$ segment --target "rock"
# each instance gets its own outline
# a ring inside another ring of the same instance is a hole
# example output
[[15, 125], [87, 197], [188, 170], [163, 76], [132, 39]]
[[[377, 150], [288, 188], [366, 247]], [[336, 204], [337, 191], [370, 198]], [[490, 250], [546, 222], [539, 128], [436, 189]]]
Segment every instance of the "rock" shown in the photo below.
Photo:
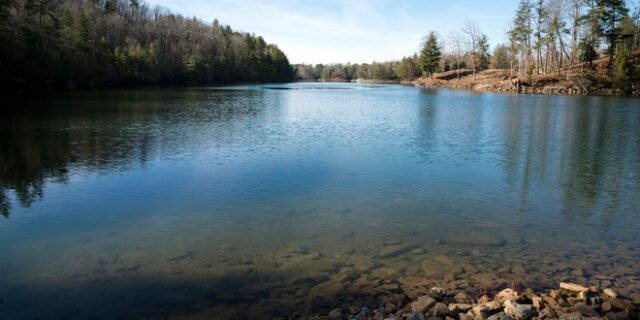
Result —
[[634, 310], [635, 308], [634, 304], [630, 301], [617, 298], [612, 298], [607, 301], [612, 305], [612, 306], [618, 309], [623, 310]]
[[561, 305], [554, 299], [553, 298], [548, 296], [544, 296], [543, 299], [547, 305], [548, 304], [553, 310], [557, 310], [561, 309]]
[[499, 320], [504, 319], [505, 315], [506, 316], [504, 312], [500, 312], [495, 314], [494, 314], [487, 318], [487, 320]]
[[604, 288], [604, 294], [609, 297], [612, 298], [618, 298], [619, 295], [618, 294], [614, 289], [610, 288], [606, 288], [605, 290]]
[[385, 311], [388, 313], [392, 313], [396, 311], [397, 310], [397, 306], [395, 304], [391, 303], [386, 303], [385, 307]]
[[554, 299], [557, 300], [559, 300], [562, 296], [559, 290], [551, 290], [549, 296]]
[[458, 318], [460, 320], [474, 320], [474, 316], [471, 315], [466, 313], [459, 313]]
[[602, 291], [600, 287], [598, 286], [592, 286], [589, 288], [591, 292], [598, 293], [600, 293]]
[[399, 255], [409, 251], [415, 247], [413, 244], [401, 243], [402, 244], [398, 244], [385, 246], [380, 250], [379, 255], [380, 257], [387, 258], [391, 258]]
[[579, 312], [573, 312], [571, 313], [561, 314], [558, 318], [562, 320], [585, 320], [581, 313]]
[[628, 310], [624, 310], [626, 311], [618, 312], [609, 312], [605, 314], [605, 318], [608, 320], [625, 320], [632, 319]]
[[589, 306], [584, 303], [578, 303], [573, 306], [573, 310], [580, 312], [583, 316], [588, 317], [599, 317], [599, 314], [593, 308]]
[[365, 305], [364, 308], [363, 306], [357, 316], [359, 318], [365, 318], [369, 316], [371, 312], [370, 311]]
[[533, 312], [531, 305], [525, 305], [519, 304], [513, 300], [506, 300], [504, 303], [504, 312], [509, 315], [518, 319], [529, 318]]
[[578, 293], [577, 299], [581, 301], [585, 301], [589, 300], [587, 298], [588, 292], [586, 291], [582, 291]]
[[544, 307], [544, 303], [543, 299], [536, 295], [535, 295], [531, 297], [532, 303], [534, 308], [539, 311], [543, 309]]
[[486, 303], [492, 300], [490, 298], [488, 295], [485, 294], [481, 296], [478, 300], [478, 304], [481, 304]]
[[412, 302], [411, 305], [411, 311], [414, 312], [424, 312], [432, 308], [436, 303], [435, 299], [429, 296], [420, 296], [422, 297], [418, 297], [417, 301]]
[[589, 288], [586, 287], [578, 284], [562, 282], [560, 284], [560, 288], [563, 289], [570, 291], [577, 292], [585, 292], [589, 291]]
[[430, 311], [431, 315], [435, 317], [443, 317], [445, 316], [450, 312], [446, 304], [438, 302], [440, 303], [436, 303]]
[[505, 289], [501, 291], [495, 296], [495, 301], [497, 301], [501, 306], [505, 301], [510, 300], [514, 300], [514, 301], [518, 298], [518, 294], [515, 290], [509, 289]]
[[360, 308], [356, 306], [350, 306], [349, 308], [349, 312], [351, 315], [355, 315], [359, 313], [360, 312]]
[[472, 308], [473, 307], [471, 304], [457, 303], [450, 303], [448, 307], [449, 311], [456, 313], [466, 312]]
[[464, 304], [471, 304], [474, 302], [472, 298], [465, 292], [460, 292], [454, 296], [454, 300], [459, 303]]
[[405, 320], [425, 320], [425, 317], [423, 313], [419, 312], [413, 312], [406, 316]]
[[611, 311], [612, 307], [610, 303], [608, 301], [604, 301], [600, 306], [600, 308], [601, 312], [605, 313]]
[[540, 319], [545, 318], [556, 318], [557, 316], [556, 312], [552, 309], [549, 307], [545, 307], [544, 309], [539, 312], [539, 317]]
[[432, 287], [429, 291], [429, 296], [430, 296], [437, 300], [442, 300], [444, 297], [446, 293], [446, 290], [440, 287]]
[[455, 264], [455, 262], [450, 258], [444, 255], [438, 255], [434, 257], [433, 260], [446, 266], [454, 266]]
[[412, 249], [411, 254], [416, 255], [425, 254], [425, 250], [421, 248], [418, 248], [413, 250]]
[[341, 309], [336, 308], [329, 312], [328, 316], [331, 318], [338, 319], [342, 317], [342, 313]]

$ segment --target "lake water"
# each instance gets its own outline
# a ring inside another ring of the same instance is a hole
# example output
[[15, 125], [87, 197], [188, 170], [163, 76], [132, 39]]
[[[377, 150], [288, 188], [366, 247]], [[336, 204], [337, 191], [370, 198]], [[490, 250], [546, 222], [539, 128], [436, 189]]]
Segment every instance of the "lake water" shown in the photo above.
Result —
[[5, 217], [0, 218], [0, 319], [86, 319], [190, 317], [242, 318], [289, 314], [296, 310], [324, 312], [340, 302], [371, 299], [385, 290], [431, 281], [465, 280], [489, 290], [513, 282], [537, 288], [554, 287], [561, 280], [615, 287], [624, 294], [640, 294], [640, 101], [626, 98], [509, 95], [383, 85], [300, 83], [293, 84], [95, 92], [6, 104], [0, 118], [0, 209]]

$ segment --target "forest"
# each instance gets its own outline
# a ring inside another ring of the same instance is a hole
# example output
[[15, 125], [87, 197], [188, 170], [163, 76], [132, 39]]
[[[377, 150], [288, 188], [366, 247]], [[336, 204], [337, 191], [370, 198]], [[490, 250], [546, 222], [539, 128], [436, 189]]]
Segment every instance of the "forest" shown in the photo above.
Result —
[[[436, 73], [454, 70], [470, 70], [474, 78], [476, 73], [490, 69], [506, 69], [511, 77], [529, 81], [539, 75], [552, 74], [561, 75], [567, 67], [580, 66], [583, 74], [602, 78], [613, 86], [627, 90], [639, 80], [637, 67], [640, 48], [640, 2], [632, 3], [622, 0], [521, 0], [511, 22], [506, 28], [507, 42], [498, 44], [491, 50], [488, 36], [483, 33], [478, 23], [468, 19], [459, 30], [443, 36], [431, 31], [425, 36], [419, 52], [397, 61], [379, 62], [363, 64], [295, 65], [298, 79], [310, 80], [315, 79], [331, 81], [350, 80], [359, 78], [385, 80], [410, 81], [423, 76], [428, 77]], [[592, 61], [607, 58], [605, 75], [597, 75]]]
[[266, 43], [262, 37], [232, 30], [230, 26], [221, 24], [216, 20], [209, 24], [195, 18], [187, 18], [160, 7], [152, 7], [138, 0], [1, 0], [0, 5], [0, 80], [5, 90], [53, 88], [98, 87], [124, 85], [223, 83], [234, 82], [282, 82], [292, 80], [294, 72], [286, 56], [276, 45]]

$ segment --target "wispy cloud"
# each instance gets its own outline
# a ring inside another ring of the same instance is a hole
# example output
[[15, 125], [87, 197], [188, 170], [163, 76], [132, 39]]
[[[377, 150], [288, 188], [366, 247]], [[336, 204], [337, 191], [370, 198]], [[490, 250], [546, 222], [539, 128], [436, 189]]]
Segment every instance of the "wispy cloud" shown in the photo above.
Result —
[[[500, 2], [512, 3], [513, 1], [502, 0], [491, 4], [479, 4], [475, 1], [458, 1], [452, 5], [451, 1], [371, 0], [330, 0], [326, 1], [312, 0], [304, 1], [282, 0], [221, 0], [213, 1], [197, 0], [189, 1], [167, 0], [150, 0], [150, 4], [159, 4], [179, 13], [207, 20], [219, 19], [222, 23], [229, 24], [235, 29], [262, 35], [267, 41], [278, 44], [288, 55], [291, 61], [295, 63], [366, 62], [397, 59], [414, 53], [418, 48], [421, 39], [430, 29], [445, 35], [452, 30], [460, 28], [466, 18], [475, 18], [483, 25], [488, 25], [486, 32], [492, 37], [500, 37], [515, 5], [500, 6]], [[483, 6], [491, 9], [480, 10]], [[493, 39], [495, 43], [503, 39]]]

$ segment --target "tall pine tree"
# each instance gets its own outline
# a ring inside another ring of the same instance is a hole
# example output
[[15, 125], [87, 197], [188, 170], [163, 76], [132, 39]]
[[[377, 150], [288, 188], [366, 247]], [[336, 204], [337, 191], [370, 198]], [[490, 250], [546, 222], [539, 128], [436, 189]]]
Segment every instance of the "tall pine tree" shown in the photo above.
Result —
[[436, 72], [441, 59], [441, 53], [436, 33], [434, 32], [430, 32], [425, 42], [421, 51], [420, 60], [420, 67], [424, 74], [433, 77], [433, 73]]
[[616, 43], [622, 34], [621, 22], [628, 14], [629, 10], [626, 6], [624, 0], [597, 0], [602, 14], [600, 15], [602, 31], [603, 36], [605, 37], [607, 41], [610, 64], [612, 63], [616, 47]]

